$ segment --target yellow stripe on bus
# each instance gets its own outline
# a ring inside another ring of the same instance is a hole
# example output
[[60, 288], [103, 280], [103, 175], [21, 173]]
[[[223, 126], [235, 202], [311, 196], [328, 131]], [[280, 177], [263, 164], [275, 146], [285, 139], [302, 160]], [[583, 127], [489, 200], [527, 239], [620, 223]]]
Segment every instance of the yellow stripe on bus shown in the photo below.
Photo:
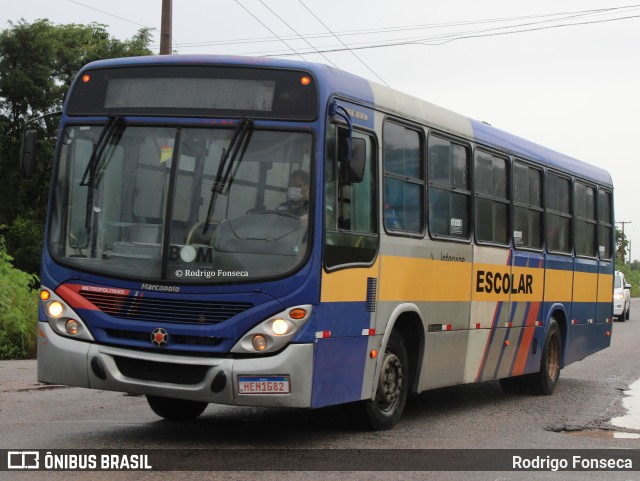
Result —
[[359, 268], [347, 268], [332, 272], [323, 271], [322, 279], [321, 302], [353, 302], [358, 301], [365, 302], [367, 293], [367, 278], [378, 278], [379, 264], [377, 260], [371, 267]]
[[573, 295], [573, 271], [546, 269], [545, 286], [545, 293], [544, 297], [547, 302], [571, 302]]
[[598, 274], [598, 302], [604, 303], [608, 302], [612, 302], [613, 288], [613, 274]]
[[413, 258], [389, 256], [384, 256], [381, 262], [380, 301], [443, 301], [469, 301], [471, 282], [472, 264], [468, 262], [459, 262], [443, 261], [420, 258]]
[[597, 302], [611, 302], [612, 290], [612, 275], [548, 269], [529, 267], [513, 267], [490, 264], [477, 264], [395, 256], [381, 256], [372, 267], [348, 268], [328, 273], [323, 271], [321, 302], [365, 302], [367, 293], [367, 278], [379, 278], [379, 301], [404, 302], [461, 302], [480, 301], [503, 302], [510, 300], [514, 302]]
[[598, 281], [598, 275], [594, 273], [575, 272], [574, 277], [574, 289], [573, 302], [595, 302], [597, 297]]

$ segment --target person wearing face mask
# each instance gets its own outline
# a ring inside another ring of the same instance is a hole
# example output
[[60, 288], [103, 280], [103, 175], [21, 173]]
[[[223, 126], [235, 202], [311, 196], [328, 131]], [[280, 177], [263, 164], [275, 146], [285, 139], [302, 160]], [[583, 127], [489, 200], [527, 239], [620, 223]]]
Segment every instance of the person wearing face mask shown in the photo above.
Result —
[[301, 217], [305, 217], [308, 213], [309, 181], [309, 174], [302, 170], [296, 170], [290, 174], [287, 193], [287, 200], [278, 206], [277, 210], [282, 211]]

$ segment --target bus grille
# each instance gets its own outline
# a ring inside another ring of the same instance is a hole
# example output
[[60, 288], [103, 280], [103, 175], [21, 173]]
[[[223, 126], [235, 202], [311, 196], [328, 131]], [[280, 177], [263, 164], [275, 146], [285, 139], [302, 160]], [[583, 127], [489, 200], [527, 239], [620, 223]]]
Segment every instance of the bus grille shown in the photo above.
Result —
[[116, 295], [107, 293], [80, 291], [81, 295], [103, 312], [117, 318], [146, 321], [159, 322], [191, 323], [202, 324], [214, 324], [224, 321], [245, 311], [254, 306], [249, 303], [234, 303], [165, 299], [137, 296]]
[[119, 371], [125, 376], [130, 378], [148, 381], [189, 385], [193, 385], [202, 382], [210, 366], [202, 365], [191, 365], [160, 362], [136, 359], [118, 356], [114, 356], [114, 360]]
[[[175, 334], [171, 333], [171, 345], [176, 344], [196, 346], [217, 346], [222, 342], [223, 338], [213, 337], [207, 337]], [[151, 337], [149, 332], [132, 331], [120, 329], [105, 329], [105, 331], [110, 337], [122, 340], [150, 341]]]

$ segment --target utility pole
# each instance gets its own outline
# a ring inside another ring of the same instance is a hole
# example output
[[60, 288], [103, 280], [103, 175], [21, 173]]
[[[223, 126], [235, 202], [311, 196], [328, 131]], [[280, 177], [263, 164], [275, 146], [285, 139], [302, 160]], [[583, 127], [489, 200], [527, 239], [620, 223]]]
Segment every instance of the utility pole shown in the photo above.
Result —
[[[619, 221], [615, 223], [618, 224], [622, 224], [622, 231], [623, 241], [626, 240], [625, 231], [625, 226], [626, 224], [630, 224], [633, 222], [629, 221]], [[631, 263], [631, 249], [630, 240], [629, 243], [629, 263]]]
[[160, 55], [170, 55], [172, 52], [172, 0], [162, 0], [161, 32]]

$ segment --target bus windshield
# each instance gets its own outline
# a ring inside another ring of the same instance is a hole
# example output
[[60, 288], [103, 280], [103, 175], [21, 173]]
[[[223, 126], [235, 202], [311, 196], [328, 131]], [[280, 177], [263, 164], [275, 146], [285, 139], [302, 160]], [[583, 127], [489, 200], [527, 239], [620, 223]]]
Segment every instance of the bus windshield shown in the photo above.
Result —
[[77, 268], [109, 275], [147, 280], [204, 283], [250, 281], [283, 275], [299, 266], [307, 251], [309, 216], [309, 192], [313, 139], [311, 133], [246, 129], [239, 149], [238, 128], [185, 128], [127, 125], [119, 119], [113, 119], [105, 125], [74, 125], [64, 129], [49, 236], [49, 249], [57, 260]]

